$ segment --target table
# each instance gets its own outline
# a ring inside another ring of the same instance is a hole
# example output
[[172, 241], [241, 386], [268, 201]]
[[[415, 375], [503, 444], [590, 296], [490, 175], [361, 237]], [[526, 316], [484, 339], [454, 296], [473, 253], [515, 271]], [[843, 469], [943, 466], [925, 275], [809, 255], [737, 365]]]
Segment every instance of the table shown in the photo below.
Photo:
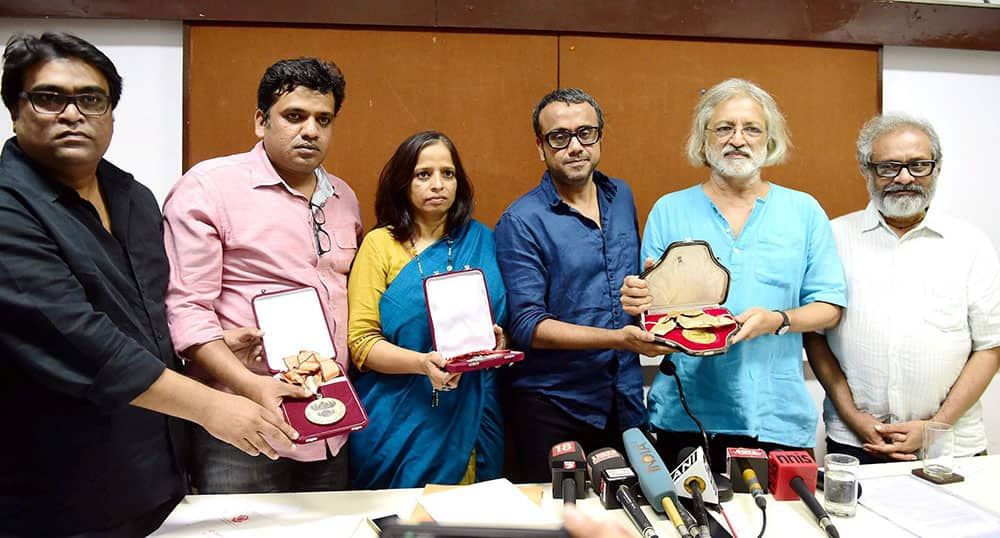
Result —
[[[283, 536], [302, 531], [319, 531], [330, 537], [370, 538], [376, 536], [366, 523], [366, 518], [396, 513], [405, 517], [411, 514], [422, 492], [419, 488], [389, 490], [279, 494], [221, 495], [189, 495], [184, 499], [154, 536], [160, 537], [223, 536], [274, 536], [279, 530]], [[1000, 495], [992, 493], [993, 486], [1000, 483], [1000, 455], [957, 459], [957, 471], [967, 477], [964, 482], [939, 486], [986, 509], [1000, 515]], [[801, 501], [776, 501], [768, 495], [766, 537], [824, 537], [812, 514]], [[877, 536], [881, 538], [914, 536], [860, 504], [854, 518], [832, 518], [843, 538]], [[760, 512], [748, 494], [737, 494], [733, 500], [722, 505], [739, 538], [755, 538], [760, 531]], [[919, 461], [861, 466], [860, 481], [863, 488], [866, 479], [909, 473]], [[599, 518], [613, 518], [622, 521], [629, 529], [633, 528], [622, 510], [605, 511], [592, 491], [578, 502], [578, 508]], [[645, 504], [643, 508], [661, 538], [678, 536], [667, 519]], [[542, 498], [542, 507], [558, 515], [562, 509], [561, 501], [551, 497], [548, 490]], [[822, 503], [822, 491], [816, 495]]]

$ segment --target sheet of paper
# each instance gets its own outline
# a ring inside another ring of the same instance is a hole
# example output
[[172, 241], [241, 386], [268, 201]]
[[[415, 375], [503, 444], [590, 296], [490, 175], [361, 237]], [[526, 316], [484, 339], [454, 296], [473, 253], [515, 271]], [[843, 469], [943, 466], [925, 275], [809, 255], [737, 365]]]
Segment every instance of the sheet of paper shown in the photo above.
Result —
[[558, 526], [561, 522], [555, 515], [544, 510], [534, 503], [507, 479], [498, 479], [447, 490], [422, 496], [418, 501], [432, 518], [439, 523], [529, 527], [538, 526]]
[[970, 501], [951, 494], [946, 488], [934, 485], [911, 475], [897, 475], [864, 480], [863, 495], [859, 500], [861, 504], [916, 536], [932, 538], [944, 537], [983, 538], [1000, 536], [1000, 516], [981, 508]]
[[157, 538], [180, 537], [273, 537], [277, 528], [288, 535], [316, 535], [314, 531], [319, 531], [321, 536], [367, 537], [373, 535], [361, 515], [330, 516], [308, 511], [295, 506], [264, 501], [235, 501], [224, 496], [203, 496], [195, 503], [191, 503], [180, 518], [175, 514], [165, 522], [163, 526], [151, 535]]

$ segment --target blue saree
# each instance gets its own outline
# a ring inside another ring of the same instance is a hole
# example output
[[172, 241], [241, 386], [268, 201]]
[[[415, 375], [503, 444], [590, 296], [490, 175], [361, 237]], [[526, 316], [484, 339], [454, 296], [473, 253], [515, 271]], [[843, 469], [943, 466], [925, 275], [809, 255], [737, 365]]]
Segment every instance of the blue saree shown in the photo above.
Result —
[[[439, 393], [439, 405], [431, 408], [432, 386], [424, 375], [389, 375], [371, 371], [359, 372], [352, 364], [351, 373], [354, 385], [369, 415], [369, 427], [351, 434], [349, 443], [352, 487], [356, 489], [373, 489], [422, 487], [427, 483], [458, 484], [465, 475], [474, 448], [476, 456], [476, 481], [501, 477], [503, 457], [503, 433], [495, 369], [463, 373], [455, 390]], [[431, 352], [433, 347], [423, 288], [423, 277], [446, 269], [448, 246], [443, 238], [425, 249], [419, 256], [425, 275], [421, 275], [415, 259], [405, 266], [385, 291], [379, 303], [382, 332], [387, 340], [401, 347], [420, 352]], [[485, 275], [496, 324], [504, 325], [507, 314], [506, 293], [496, 261], [492, 230], [473, 220], [467, 226], [452, 233], [453, 269], [480, 268]]]

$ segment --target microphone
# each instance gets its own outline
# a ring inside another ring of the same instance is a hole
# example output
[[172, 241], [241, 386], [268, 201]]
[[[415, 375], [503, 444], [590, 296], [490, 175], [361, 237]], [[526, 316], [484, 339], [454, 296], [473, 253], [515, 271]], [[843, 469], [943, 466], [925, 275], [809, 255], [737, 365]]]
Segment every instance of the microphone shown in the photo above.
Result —
[[797, 497], [803, 501], [817, 519], [819, 525], [830, 538], [839, 538], [839, 533], [826, 512], [814, 496], [818, 468], [816, 463], [807, 451], [771, 451], [769, 458], [769, 470], [768, 474], [770, 491], [776, 500], [793, 500]]
[[585, 462], [584, 453], [580, 444], [574, 441], [566, 441], [554, 445], [550, 451], [549, 462], [552, 474], [552, 496], [557, 499], [562, 498], [565, 504], [575, 504], [577, 498], [585, 497]]
[[727, 451], [727, 466], [731, 477], [741, 477], [742, 481], [733, 481], [734, 491], [750, 493], [759, 509], [766, 509], [766, 499], [764, 486], [759, 482], [758, 474], [764, 474], [767, 469], [767, 454], [764, 450], [755, 448], [737, 448], [729, 447]]
[[594, 489], [599, 496], [603, 505], [607, 509], [623, 508], [630, 519], [643, 538], [658, 538], [652, 525], [649, 520], [641, 510], [635, 495], [631, 492], [639, 485], [634, 472], [628, 466], [623, 456], [613, 448], [603, 448], [598, 450], [591, 452], [587, 459], [587, 470]]
[[699, 524], [691, 514], [684, 506], [681, 502], [677, 504], [677, 509], [685, 526], [693, 537], [694, 536], [698, 535], [700, 531]]
[[691, 538], [690, 534], [676, 507], [678, 503], [675, 487], [668, 471], [662, 460], [642, 431], [637, 428], [630, 428], [623, 433], [623, 439], [628, 459], [636, 473], [643, 494], [657, 512], [665, 512], [682, 538]]
[[685, 492], [692, 499], [694, 516], [698, 523], [699, 529], [697, 535], [702, 538], [711, 538], [708, 519], [709, 517], [705, 505], [706, 500], [718, 502], [718, 496], [715, 489], [714, 482], [711, 478], [704, 478], [712, 476], [705, 462], [703, 449], [700, 447], [696, 448], [686, 447], [681, 449], [678, 455], [680, 462], [678, 466], [671, 474], [676, 488], [682, 496]]
[[738, 459], [737, 463], [741, 471], [741, 475], [744, 481], [747, 485], [756, 505], [761, 509], [766, 509], [766, 498], [755, 471], [745, 459]]

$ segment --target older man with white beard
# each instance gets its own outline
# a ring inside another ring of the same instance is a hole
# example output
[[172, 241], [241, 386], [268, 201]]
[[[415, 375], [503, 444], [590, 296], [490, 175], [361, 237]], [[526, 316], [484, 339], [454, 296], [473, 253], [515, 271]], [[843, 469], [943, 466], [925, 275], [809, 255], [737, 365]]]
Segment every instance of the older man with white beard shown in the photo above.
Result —
[[806, 334], [806, 347], [811, 365], [827, 392], [824, 408], [828, 452], [852, 453], [864, 463], [917, 459], [926, 420], [954, 424], [956, 455], [967, 456], [984, 452], [987, 442], [979, 400], [1000, 366], [1000, 265], [991, 243], [979, 229], [934, 210], [931, 203], [943, 159], [939, 137], [929, 122], [897, 113], [875, 117], [863, 127], [857, 143], [858, 162], [872, 198], [866, 209], [833, 220], [833, 232], [845, 267], [850, 305], [838, 326], [822, 335]]
[[[735, 446], [774, 449], [809, 449], [814, 446], [817, 412], [805, 387], [802, 368], [802, 333], [831, 327], [837, 324], [846, 301], [844, 277], [827, 216], [813, 197], [762, 179], [761, 168], [781, 162], [789, 145], [785, 121], [772, 97], [752, 82], [731, 78], [708, 90], [697, 105], [687, 149], [688, 158], [695, 166], [709, 166], [710, 176], [703, 183], [662, 197], [648, 216], [642, 242], [642, 254], [647, 260], [658, 258], [672, 242], [688, 239], [705, 239], [731, 276], [729, 293], [724, 306], [736, 313], [741, 326], [728, 353], [707, 358], [685, 357], [673, 361], [691, 409], [714, 439], [710, 444], [712, 464], [721, 472], [726, 448]], [[657, 449], [672, 464], [680, 448], [703, 444], [694, 422], [684, 413], [674, 381], [659, 373], [653, 383], [648, 398], [651, 422], [658, 434]], [[645, 281], [629, 275], [622, 286], [622, 302], [629, 314], [637, 314], [647, 309], [651, 299]]]

